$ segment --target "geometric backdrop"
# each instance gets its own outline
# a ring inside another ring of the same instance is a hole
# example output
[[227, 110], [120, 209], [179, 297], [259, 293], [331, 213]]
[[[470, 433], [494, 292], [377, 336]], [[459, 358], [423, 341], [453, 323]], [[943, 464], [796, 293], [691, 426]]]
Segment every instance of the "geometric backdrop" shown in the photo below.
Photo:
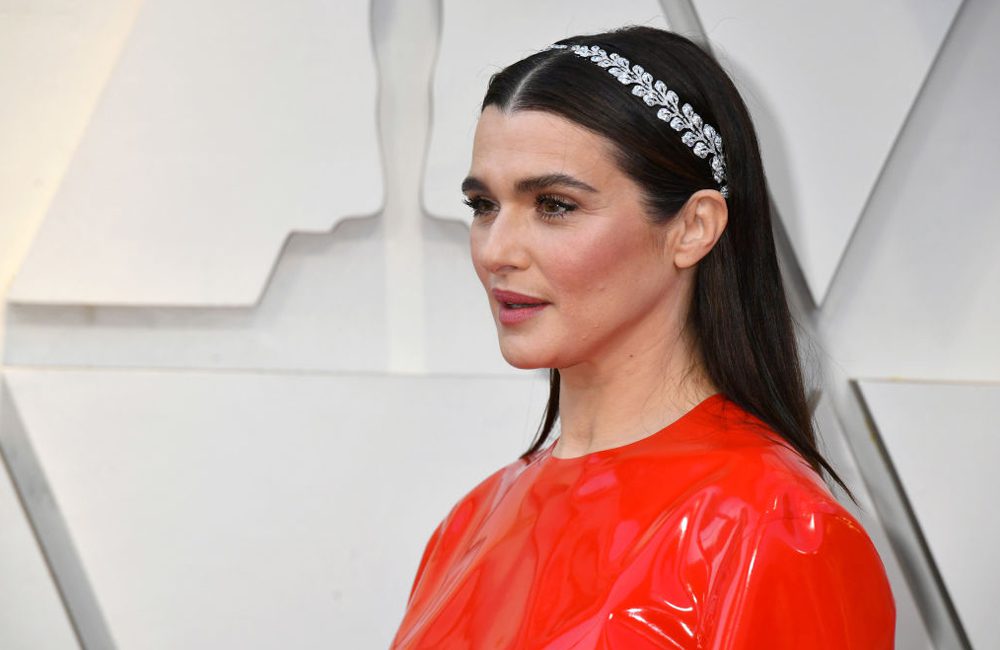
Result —
[[487, 301], [468, 261], [468, 218], [457, 186], [467, 171], [477, 107], [490, 72], [563, 36], [634, 22], [667, 27], [703, 42], [733, 75], [753, 112], [773, 195], [780, 260], [801, 337], [823, 447], [861, 505], [848, 504], [872, 536], [888, 570], [897, 604], [897, 648], [987, 647], [1000, 633], [995, 614], [998, 528], [988, 516], [1000, 383], [1000, 201], [991, 190], [1000, 161], [1000, 88], [991, 83], [1000, 54], [1000, 5], [990, 0], [810, 4], [691, 0], [442, 2], [103, 0], [25, 5], [0, 21], [0, 81], [11, 99], [0, 108], [0, 272], [4, 293], [0, 354], [0, 648], [386, 648], [399, 622], [422, 549], [436, 523], [469, 488], [527, 448], [548, 392], [544, 373], [513, 370], [500, 357]]

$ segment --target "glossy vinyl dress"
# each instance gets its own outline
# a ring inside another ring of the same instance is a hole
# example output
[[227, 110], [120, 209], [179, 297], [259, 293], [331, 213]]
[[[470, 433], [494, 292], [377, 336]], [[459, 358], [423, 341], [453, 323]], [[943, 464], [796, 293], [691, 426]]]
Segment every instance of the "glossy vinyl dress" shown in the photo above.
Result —
[[434, 530], [423, 554], [392, 649], [570, 649], [721, 648], [877, 650], [894, 647], [895, 606], [883, 565], [865, 530], [833, 497], [821, 480], [761, 422], [718, 392], [657, 433], [623, 446], [565, 459], [551, 455], [551, 445], [528, 461], [518, 460], [496, 471], [460, 500]]

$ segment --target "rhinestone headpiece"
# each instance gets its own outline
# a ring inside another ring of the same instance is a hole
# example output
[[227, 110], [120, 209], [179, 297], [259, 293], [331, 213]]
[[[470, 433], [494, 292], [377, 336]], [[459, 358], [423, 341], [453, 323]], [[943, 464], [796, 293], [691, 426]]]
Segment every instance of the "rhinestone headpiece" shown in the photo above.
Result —
[[637, 84], [631, 89], [633, 95], [640, 96], [648, 106], [661, 106], [657, 113], [658, 118], [668, 123], [675, 131], [682, 132], [681, 139], [697, 156], [704, 159], [711, 155], [710, 163], [715, 181], [720, 184], [719, 192], [728, 199], [728, 187], [726, 183], [726, 168], [722, 139], [714, 127], [705, 123], [688, 103], [679, 104], [678, 95], [661, 81], [655, 79], [638, 64], [632, 66], [629, 60], [616, 53], [609, 53], [600, 47], [575, 44], [553, 44], [545, 47], [543, 51], [555, 48], [562, 49], [566, 48], [604, 68], [621, 83], [626, 85]]

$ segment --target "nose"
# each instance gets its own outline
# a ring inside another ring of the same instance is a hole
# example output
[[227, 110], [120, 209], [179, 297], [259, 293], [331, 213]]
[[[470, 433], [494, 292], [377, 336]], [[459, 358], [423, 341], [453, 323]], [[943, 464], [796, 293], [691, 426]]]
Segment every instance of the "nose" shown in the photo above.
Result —
[[527, 246], [528, 238], [528, 225], [514, 211], [501, 208], [489, 222], [473, 222], [470, 237], [473, 261], [487, 271], [494, 274], [502, 274], [526, 268], [531, 261]]

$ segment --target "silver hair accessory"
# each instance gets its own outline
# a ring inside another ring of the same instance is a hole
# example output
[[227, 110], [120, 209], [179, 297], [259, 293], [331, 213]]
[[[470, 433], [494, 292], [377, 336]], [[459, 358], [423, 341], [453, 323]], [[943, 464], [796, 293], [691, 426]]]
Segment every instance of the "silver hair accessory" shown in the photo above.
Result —
[[575, 44], [551, 44], [541, 50], [569, 48], [576, 54], [591, 61], [604, 68], [621, 83], [626, 85], [637, 84], [631, 89], [633, 95], [641, 96], [648, 106], [661, 106], [657, 113], [658, 118], [668, 123], [675, 131], [682, 132], [681, 139], [699, 157], [704, 159], [711, 154], [710, 163], [715, 181], [721, 185], [719, 192], [728, 199], [728, 187], [726, 183], [726, 168], [722, 139], [714, 127], [705, 123], [687, 102], [679, 106], [678, 95], [661, 81], [655, 79], [638, 64], [631, 66], [629, 60], [616, 53], [608, 53], [600, 47]]

